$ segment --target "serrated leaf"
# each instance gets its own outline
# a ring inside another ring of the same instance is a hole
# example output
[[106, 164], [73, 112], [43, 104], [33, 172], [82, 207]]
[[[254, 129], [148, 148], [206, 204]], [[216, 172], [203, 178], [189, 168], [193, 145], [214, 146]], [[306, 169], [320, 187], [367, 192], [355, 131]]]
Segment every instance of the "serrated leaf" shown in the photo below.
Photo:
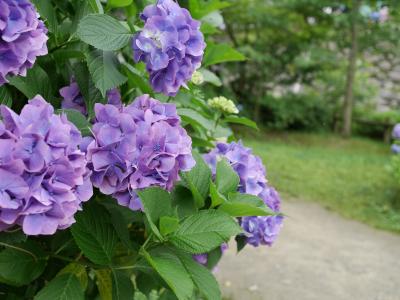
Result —
[[84, 300], [84, 293], [76, 276], [70, 273], [71, 274], [65, 274], [57, 276], [50, 281], [48, 285], [47, 285], [41, 290], [39, 292], [34, 298], [34, 300], [72, 300], [70, 299], [79, 300]]
[[223, 243], [228, 241], [230, 237], [241, 232], [241, 229], [234, 219], [228, 215], [219, 211], [213, 210], [203, 210], [194, 215], [189, 216], [183, 221], [175, 232], [169, 237], [169, 241], [178, 248], [193, 254], [199, 254], [208, 252], [217, 247]]
[[88, 44], [93, 46], [98, 49], [109, 51], [118, 50], [127, 45], [133, 36], [131, 32], [117, 20], [112, 17], [108, 15], [100, 14], [91, 14], [86, 16], [81, 20], [79, 24], [77, 33], [81, 40]]
[[90, 136], [91, 134], [91, 130], [90, 132], [91, 125], [84, 115], [78, 111], [73, 109], [61, 109], [57, 111], [60, 113], [64, 113], [69, 121], [75, 125], [78, 129], [81, 132], [82, 136]]
[[236, 116], [234, 115], [229, 115], [231, 116], [226, 116], [223, 120], [228, 123], [232, 123], [244, 125], [251, 128], [259, 130], [257, 124], [253, 121], [247, 118], [243, 117]]
[[63, 274], [72, 274], [76, 276], [76, 277], [79, 281], [82, 288], [82, 290], [86, 290], [88, 283], [88, 278], [85, 266], [82, 265], [77, 263], [72, 262], [59, 271], [58, 275], [56, 276], [59, 276]]
[[214, 123], [210, 120], [201, 115], [198, 111], [188, 108], [178, 108], [177, 110], [179, 115], [182, 119], [184, 121], [190, 124], [195, 124], [207, 130], [213, 130], [214, 128]]
[[21, 244], [13, 245], [13, 248], [7, 248], [0, 252], [0, 282], [4, 282], [11, 285], [19, 286], [27, 284], [38, 277], [43, 272], [46, 265], [47, 258], [46, 258], [45, 254], [37, 244], [31, 241]]
[[101, 300], [112, 300], [112, 285], [111, 270], [109, 269], [96, 269], [98, 270], [94, 270], [94, 271], [96, 278], [96, 284], [98, 288], [100, 297]]
[[102, 14], [104, 13], [104, 10], [100, 0], [88, 0], [89, 3], [92, 9], [95, 13]]
[[153, 91], [146, 78], [144, 73], [139, 70], [134, 66], [128, 63], [123, 63], [123, 68], [124, 72], [128, 78], [128, 82], [131, 87], [139, 88], [142, 93], [152, 95]]
[[267, 207], [263, 200], [256, 196], [248, 194], [236, 193], [232, 193], [228, 195], [228, 201], [224, 202], [218, 209], [223, 211], [234, 217], [251, 216], [262, 216], [275, 215], [275, 213]]
[[105, 98], [106, 92], [111, 89], [119, 86], [126, 82], [127, 78], [119, 72], [118, 67], [119, 63], [114, 53], [112, 52], [96, 50], [87, 54], [87, 60], [89, 71], [92, 76], [94, 84], [100, 91]]
[[210, 188], [211, 206], [212, 208], [216, 207], [220, 205], [226, 201], [226, 199], [218, 190], [215, 184], [211, 181], [210, 182]]
[[159, 220], [161, 216], [173, 215], [173, 211], [171, 206], [172, 200], [170, 193], [165, 190], [158, 187], [151, 187], [137, 192], [138, 196], [142, 202], [145, 214], [148, 215], [151, 221], [156, 224]]
[[212, 72], [206, 69], [202, 68], [198, 70], [203, 76], [205, 82], [207, 82], [211, 83], [216, 86], [221, 86], [222, 84], [222, 83], [218, 76], [216, 75]]
[[177, 254], [182, 263], [186, 269], [198, 291], [208, 300], [216, 300], [221, 299], [221, 293], [217, 281], [209, 270], [200, 264], [193, 260], [192, 256], [182, 252], [178, 252]]
[[50, 82], [50, 79], [47, 73], [36, 63], [33, 68], [29, 69], [26, 77], [19, 76], [11, 77], [9, 79], [9, 83], [15, 87], [25, 95], [29, 100], [37, 95], [41, 95], [45, 99], [50, 102], [53, 100], [53, 86]]
[[116, 270], [112, 270], [112, 299], [115, 300], [123, 300], [132, 298], [133, 292], [134, 294], [134, 289], [131, 281], [130, 280], [129, 276], [122, 271]]
[[193, 156], [196, 161], [196, 165], [188, 172], [182, 172], [181, 175], [182, 178], [192, 193], [196, 203], [196, 206], [199, 208], [204, 206], [205, 200], [208, 196], [209, 192], [209, 187], [211, 179], [212, 173], [211, 175], [211, 170], [205, 162], [200, 154], [194, 151]]
[[107, 2], [110, 7], [116, 8], [120, 7], [124, 7], [128, 6], [132, 4], [133, 0], [108, 0], [108, 2]]
[[165, 247], [161, 247], [153, 250], [149, 252], [143, 251], [143, 254], [147, 261], [165, 281], [175, 294], [179, 300], [185, 300], [192, 299], [194, 289], [194, 285], [186, 269], [180, 260], [169, 248]]
[[160, 231], [163, 236], [165, 236], [173, 232], [177, 229], [179, 225], [179, 221], [178, 218], [174, 217], [166, 216], [162, 216], [160, 219]]
[[208, 66], [220, 63], [231, 61], [241, 61], [246, 60], [246, 57], [241, 53], [234, 49], [230, 46], [227, 44], [218, 44], [208, 43], [205, 52], [203, 60], [203, 64], [204, 66]]
[[12, 105], [12, 97], [10, 91], [3, 85], [4, 86], [0, 86], [0, 104], [7, 105], [5, 106], [11, 107]]
[[85, 204], [83, 211], [76, 214], [76, 222], [71, 229], [72, 234], [77, 244], [87, 258], [97, 264], [103, 265], [107, 265], [111, 264], [113, 253], [118, 240], [117, 235], [110, 221], [107, 211], [101, 206], [94, 201], [90, 201]]
[[225, 158], [224, 158], [217, 162], [216, 171], [216, 177], [215, 181], [217, 188], [220, 193], [224, 195], [228, 195], [228, 193], [236, 191], [240, 181], [238, 174], [235, 172]]

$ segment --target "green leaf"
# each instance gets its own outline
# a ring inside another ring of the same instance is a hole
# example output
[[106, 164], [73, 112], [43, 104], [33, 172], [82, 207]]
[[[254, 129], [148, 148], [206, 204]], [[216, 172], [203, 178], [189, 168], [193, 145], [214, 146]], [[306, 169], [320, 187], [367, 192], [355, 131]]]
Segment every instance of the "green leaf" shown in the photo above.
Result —
[[182, 184], [176, 184], [172, 192], [173, 203], [173, 207], [177, 209], [177, 211], [179, 218], [183, 218], [189, 215], [193, 214], [198, 211], [197, 210], [192, 192]]
[[169, 238], [170, 242], [177, 247], [185, 251], [195, 254], [205, 253], [217, 247], [223, 243], [228, 241], [230, 237], [241, 232], [241, 230], [235, 220], [228, 215], [219, 211], [213, 210], [203, 210], [194, 215], [189, 216], [183, 221], [175, 232]]
[[97, 50], [90, 52], [87, 56], [87, 60], [89, 71], [93, 78], [95, 85], [100, 91], [105, 98], [106, 92], [111, 89], [121, 85], [127, 81], [127, 77], [126, 77], [119, 72], [118, 67], [119, 66], [117, 58], [113, 52], [106, 52]]
[[36, 300], [68, 300], [72, 299], [77, 300], [84, 300], [84, 293], [76, 276], [72, 274], [62, 274], [64, 275], [57, 276], [49, 282], [49, 284], [42, 289], [34, 298]]
[[32, 1], [39, 13], [41, 17], [41, 19], [44, 19], [47, 23], [47, 27], [50, 32], [55, 33], [57, 32], [57, 27], [58, 25], [56, 13], [51, 1], [47, 0], [34, 0]]
[[0, 104], [7, 105], [5, 106], [11, 107], [12, 105], [12, 97], [10, 92], [7, 88], [7, 87], [3, 85], [4, 86], [0, 86]]
[[194, 285], [185, 267], [177, 256], [169, 248], [165, 247], [159, 247], [149, 252], [143, 251], [144, 256], [148, 262], [157, 272], [164, 280], [172, 290], [175, 294], [179, 300], [193, 299], [192, 297], [194, 289]]
[[82, 136], [90, 136], [91, 134], [91, 130], [90, 132], [91, 125], [84, 115], [78, 111], [73, 109], [61, 109], [57, 111], [66, 115], [67, 119], [75, 125], [78, 129], [81, 132]]
[[76, 277], [79, 281], [82, 288], [82, 290], [86, 290], [88, 283], [88, 278], [85, 266], [82, 265], [74, 262], [72, 262], [66, 266], [61, 270], [59, 272], [57, 276], [59, 276], [63, 274], [72, 274], [76, 276]]
[[88, 0], [89, 3], [92, 9], [95, 13], [102, 14], [104, 13], [104, 10], [100, 0]]
[[111, 270], [109, 269], [96, 269], [98, 270], [94, 270], [94, 271], [96, 278], [96, 284], [98, 288], [100, 297], [101, 300], [112, 300], [112, 285]]
[[81, 40], [88, 44], [93, 46], [98, 49], [109, 51], [118, 50], [127, 45], [133, 36], [129, 29], [122, 25], [119, 21], [108, 15], [100, 14], [93, 14], [86, 16], [81, 20], [79, 24], [77, 33]]
[[202, 68], [198, 70], [203, 76], [205, 82], [207, 82], [211, 83], [216, 86], [221, 86], [222, 84], [222, 83], [219, 77], [212, 72], [206, 69]]
[[209, 191], [209, 187], [212, 174], [210, 169], [203, 159], [200, 154], [194, 151], [193, 156], [196, 161], [196, 165], [188, 172], [181, 172], [181, 176], [184, 181], [192, 193], [196, 203], [196, 206], [199, 208], [204, 206], [205, 200], [208, 196]]
[[159, 220], [161, 216], [169, 216], [173, 215], [173, 211], [171, 206], [172, 200], [170, 193], [165, 190], [158, 187], [152, 187], [139, 191], [137, 193], [142, 202], [145, 214], [149, 217], [152, 222], [156, 224]]
[[179, 221], [177, 217], [162, 216], [160, 219], [160, 231], [163, 236], [167, 235], [173, 232], [177, 229], [179, 225]]
[[[19, 286], [28, 284], [42, 274], [45, 268], [47, 259], [40, 246], [30, 240], [29, 242], [15, 245], [0, 252], [0, 282], [4, 282], [11, 285]], [[5, 244], [1, 245], [5, 247]]]
[[71, 227], [72, 234], [79, 248], [83, 251], [84, 255], [96, 264], [105, 265], [111, 264], [111, 260], [118, 240], [117, 235], [112, 225], [108, 214], [104, 207], [100, 206], [94, 201], [90, 201], [84, 205], [84, 210], [75, 215], [76, 223]]
[[128, 275], [122, 271], [116, 270], [112, 270], [112, 299], [115, 300], [120, 300], [131, 299], [134, 292], [134, 289], [131, 281]]
[[131, 87], [135, 87], [140, 89], [142, 93], [149, 94], [153, 94], [153, 91], [146, 78], [145, 74], [139, 70], [135, 67], [128, 63], [123, 63], [123, 68], [124, 72], [128, 78], [128, 83]]
[[79, 87], [81, 93], [84, 98], [88, 114], [89, 119], [92, 119], [94, 115], [94, 103], [101, 103], [105, 101], [100, 92], [95, 86], [91, 78], [87, 65], [82, 63], [75, 63], [74, 66], [74, 73], [76, 81]]
[[231, 116], [226, 116], [223, 120], [226, 122], [230, 123], [234, 123], [244, 125], [251, 128], [259, 130], [257, 124], [253, 121], [247, 118], [243, 117], [236, 116], [234, 115], [229, 115]]
[[204, 66], [208, 66], [220, 63], [231, 61], [241, 61], [246, 60], [246, 57], [242, 54], [227, 44], [218, 44], [208, 43], [206, 48], [205, 50], [205, 54], [203, 60], [203, 64]]
[[204, 128], [207, 130], [213, 130], [214, 128], [214, 124], [211, 120], [206, 118], [197, 111], [189, 108], [178, 108], [178, 114], [181, 116], [182, 120], [190, 124], [195, 123], [195, 124]]
[[147, 299], [146, 295], [139, 291], [135, 291], [133, 299], [136, 300], [148, 300], [148, 297]]
[[220, 205], [226, 201], [226, 199], [218, 190], [215, 184], [211, 181], [210, 182], [210, 188], [211, 206], [212, 208], [216, 207], [219, 205]]
[[133, 0], [108, 0], [107, 2], [110, 7], [116, 8], [120, 7], [124, 7], [128, 6], [132, 4]]
[[236, 193], [230, 193], [228, 197], [228, 201], [224, 202], [218, 209], [223, 211], [234, 217], [249, 216], [262, 216], [275, 215], [275, 213], [267, 207], [263, 200], [256, 196], [248, 194]]
[[0, 243], [3, 243], [11, 245], [18, 243], [21, 243], [26, 241], [27, 237], [22, 230], [17, 230], [19, 231], [7, 232], [6, 231], [0, 232]]
[[53, 86], [50, 82], [50, 79], [47, 73], [36, 63], [32, 69], [28, 70], [26, 77], [19, 76], [11, 77], [9, 79], [10, 84], [17, 88], [20, 91], [29, 99], [33, 98], [37, 95], [41, 95], [45, 99], [48, 101], [53, 101]]
[[238, 175], [237, 174], [232, 168], [225, 158], [224, 158], [217, 162], [216, 173], [216, 180], [215, 180], [217, 188], [220, 193], [224, 195], [227, 195], [228, 193], [236, 191], [240, 180]]
[[188, 253], [179, 252], [178, 256], [199, 292], [208, 300], [216, 300], [221, 299], [221, 294], [218, 283], [210, 271], [206, 268], [200, 264], [195, 261], [194, 260], [191, 255], [186, 254]]

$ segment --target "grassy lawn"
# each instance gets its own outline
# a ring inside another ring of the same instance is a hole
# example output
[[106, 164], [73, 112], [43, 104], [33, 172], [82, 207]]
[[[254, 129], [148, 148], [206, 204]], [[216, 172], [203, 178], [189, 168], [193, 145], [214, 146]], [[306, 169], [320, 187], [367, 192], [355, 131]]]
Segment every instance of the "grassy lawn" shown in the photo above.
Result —
[[388, 169], [390, 158], [389, 145], [361, 138], [354, 138], [350, 140], [344, 140], [337, 136], [324, 134], [278, 133], [265, 133], [255, 136], [247, 136], [244, 140], [245, 144], [253, 148], [255, 153], [261, 156], [266, 165], [269, 180], [283, 195], [318, 202], [330, 209], [336, 211], [346, 217], [361, 221], [381, 229], [400, 232], [400, 196], [399, 189], [393, 179]]

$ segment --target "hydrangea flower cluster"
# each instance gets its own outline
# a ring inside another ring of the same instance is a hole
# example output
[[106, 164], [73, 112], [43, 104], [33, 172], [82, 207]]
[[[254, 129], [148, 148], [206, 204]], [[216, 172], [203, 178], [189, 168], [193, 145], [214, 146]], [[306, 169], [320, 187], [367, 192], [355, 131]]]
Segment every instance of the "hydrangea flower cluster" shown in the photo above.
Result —
[[150, 186], [158, 186], [168, 190], [172, 189], [174, 182], [179, 178], [178, 171], [186, 171], [191, 169], [195, 163], [191, 153], [191, 139], [180, 125], [180, 120], [174, 104], [162, 103], [144, 94], [136, 99], [132, 104], [118, 108], [112, 105], [95, 104], [96, 121], [93, 126], [94, 139], [85, 146], [90, 167], [93, 171], [92, 180], [94, 186], [99, 188], [102, 193], [114, 196], [120, 205], [127, 206], [133, 210], [142, 209], [140, 201], [134, 190], [142, 189]]
[[400, 152], [400, 144], [399, 146], [400, 140], [400, 123], [395, 125], [392, 131], [392, 136], [394, 140], [394, 142], [391, 146], [391, 151], [396, 154], [399, 154]]
[[200, 67], [204, 51], [205, 45], [204, 38], [200, 30], [200, 23], [192, 18], [188, 10], [182, 8], [175, 2], [171, 0], [158, 0], [157, 4], [147, 6], [140, 16], [145, 23], [143, 30], [133, 37], [132, 47], [134, 51], [134, 60], [137, 62], [141, 61], [145, 63], [150, 76], [150, 82], [154, 91], [163, 93], [169, 96], [175, 96], [181, 86], [185, 86], [186, 82], [190, 80], [194, 71]]
[[46, 55], [48, 52], [46, 44], [47, 40], [47, 30], [34, 7], [28, 0], [0, 0], [0, 86], [7, 82], [6, 75], [20, 75], [25, 76], [28, 68], [31, 68], [35, 62], [37, 56]]
[[[239, 176], [240, 180], [238, 191], [244, 193], [255, 195], [261, 198], [270, 209], [278, 213], [280, 210], [280, 199], [279, 195], [275, 189], [267, 184], [266, 172], [261, 160], [258, 156], [253, 155], [251, 149], [243, 146], [241, 142], [237, 143], [233, 142], [229, 144], [223, 143], [218, 143], [212, 151], [204, 155], [205, 160], [211, 168], [215, 175], [217, 161], [224, 156], [232, 167]], [[274, 216], [259, 216], [245, 217], [241, 218], [240, 222], [248, 241], [246, 242], [254, 246], [265, 245], [271, 246], [278, 235], [284, 218], [279, 214]]]
[[[63, 97], [61, 105], [62, 109], [74, 109], [80, 112], [84, 115], [87, 115], [87, 111], [85, 102], [83, 96], [80, 91], [79, 87], [74, 78], [72, 77], [70, 81], [70, 85], [64, 87], [59, 90], [60, 95]], [[111, 104], [121, 108], [122, 105], [121, 96], [117, 88], [107, 91], [106, 97], [107, 95], [108, 104]]]
[[0, 232], [16, 224], [21, 225], [25, 235], [54, 234], [57, 229], [63, 229], [69, 227], [74, 221], [74, 215], [81, 207], [81, 203], [90, 199], [93, 193], [92, 185], [90, 181], [90, 174], [86, 167], [87, 162], [84, 154], [79, 148], [82, 139], [79, 130], [67, 120], [66, 115], [55, 115], [53, 107], [40, 96], [36, 96], [24, 107], [19, 116], [6, 106], [1, 106], [0, 139]]
[[210, 107], [218, 110], [224, 113], [233, 114], [237, 114], [239, 111], [234, 102], [233, 101], [222, 96], [218, 96], [220, 97], [215, 97], [208, 100], [207, 102]]

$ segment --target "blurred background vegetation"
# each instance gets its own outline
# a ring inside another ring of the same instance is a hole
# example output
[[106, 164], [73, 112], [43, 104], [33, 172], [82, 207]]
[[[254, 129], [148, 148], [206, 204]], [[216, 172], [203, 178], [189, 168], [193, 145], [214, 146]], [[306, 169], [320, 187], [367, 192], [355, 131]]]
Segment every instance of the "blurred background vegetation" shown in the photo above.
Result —
[[243, 53], [246, 59], [221, 65], [215, 65], [211, 69], [224, 83], [221, 87], [208, 89], [208, 97], [221, 94], [235, 101], [242, 112], [256, 120], [261, 130], [258, 134], [241, 134], [249, 145], [265, 160], [271, 181], [279, 190], [287, 195], [316, 201], [349, 217], [363, 221], [377, 227], [400, 232], [400, 176], [395, 176], [390, 165], [391, 158], [390, 145], [392, 128], [400, 119], [400, 1], [334, 0], [231, 0], [226, 2], [214, 0], [203, 3], [217, 3], [222, 9], [203, 18], [203, 31], [208, 29], [207, 23], [218, 25], [219, 31], [214, 38], [231, 46]]

